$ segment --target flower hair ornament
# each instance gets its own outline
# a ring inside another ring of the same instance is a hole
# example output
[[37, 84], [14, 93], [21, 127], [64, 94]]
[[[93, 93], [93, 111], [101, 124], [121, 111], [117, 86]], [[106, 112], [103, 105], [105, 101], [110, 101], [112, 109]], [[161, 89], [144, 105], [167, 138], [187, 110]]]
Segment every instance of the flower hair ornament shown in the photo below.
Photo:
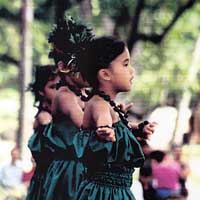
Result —
[[74, 54], [73, 55], [72, 53], [71, 58], [68, 62], [69, 63], [65, 64], [63, 68], [59, 70], [62, 74], [63, 73], [67, 74], [72, 73], [73, 75], [75, 74], [79, 74], [76, 62], [76, 58]]
[[85, 46], [94, 39], [94, 34], [92, 33], [92, 29], [87, 27], [85, 24], [79, 21], [75, 21], [72, 17], [68, 16], [65, 16], [64, 19], [60, 19], [57, 24], [55, 24], [52, 31], [49, 35], [48, 41], [51, 45], [52, 43], [52, 48], [49, 54], [49, 58], [53, 58], [56, 64], [60, 61], [62, 61], [65, 63], [65, 67], [59, 72], [63, 73], [73, 73], [78, 75], [79, 70], [77, 66], [77, 60], [81, 52], [85, 50]]

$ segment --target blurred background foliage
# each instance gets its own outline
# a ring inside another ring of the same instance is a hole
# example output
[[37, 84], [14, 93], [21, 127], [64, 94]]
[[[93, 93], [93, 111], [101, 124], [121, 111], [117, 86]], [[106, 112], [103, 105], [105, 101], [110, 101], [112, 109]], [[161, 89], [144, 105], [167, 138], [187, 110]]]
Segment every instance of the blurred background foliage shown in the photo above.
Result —
[[[33, 70], [35, 65], [45, 65], [53, 62], [47, 58], [50, 47], [47, 41], [48, 34], [57, 20], [65, 14], [70, 14], [73, 18], [83, 20], [93, 27], [96, 35], [114, 35], [126, 41], [132, 56], [132, 64], [136, 72], [133, 89], [128, 97], [129, 101], [138, 102], [142, 110], [142, 116], [153, 110], [156, 106], [165, 104], [168, 96], [173, 96], [176, 100], [176, 102], [180, 102], [184, 89], [189, 86], [189, 90], [192, 95], [190, 107], [194, 107], [198, 103], [200, 95], [200, 72], [198, 64], [198, 71], [192, 83], [188, 83], [187, 78], [189, 69], [192, 62], [194, 49], [200, 32], [200, 5], [198, 1], [192, 0], [150, 0], [146, 1], [142, 0], [44, 0], [33, 0], [33, 5], [34, 19], [32, 24], [33, 50]], [[9, 114], [11, 121], [17, 118], [17, 111], [19, 107], [19, 85], [20, 41], [21, 40], [20, 19], [22, 1], [18, 0], [0, 0], [0, 93], [1, 102], [16, 100], [15, 108], [9, 113], [7, 108], [1, 104], [1, 123]], [[0, 132], [5, 131], [7, 126], [1, 126]], [[16, 123], [12, 126], [17, 127]]]
[[[47, 42], [48, 34], [51, 30], [54, 23], [65, 14], [69, 14], [75, 19], [81, 19], [94, 29], [96, 36], [109, 35], [113, 35], [126, 41], [131, 54], [131, 61], [135, 71], [135, 77], [131, 93], [123, 95], [123, 100], [135, 102], [131, 113], [140, 120], [144, 119], [156, 108], [167, 104], [169, 96], [174, 101], [173, 105], [181, 112], [180, 105], [185, 105], [192, 111], [196, 109], [199, 103], [198, 119], [196, 124], [199, 128], [200, 114], [200, 21], [200, 0], [86, 0], [0, 0], [0, 145], [3, 150], [0, 156], [0, 162], [3, 158], [8, 158], [9, 153], [7, 144], [3, 146], [2, 139], [10, 139], [5, 141], [17, 142], [17, 137], [22, 140], [19, 124], [21, 118], [19, 113], [20, 107], [21, 96], [20, 83], [21, 75], [20, 71], [22, 56], [21, 42], [23, 37], [22, 18], [24, 2], [32, 2], [32, 8], [34, 15], [33, 21], [31, 25], [32, 41], [32, 73], [36, 65], [46, 65], [54, 62], [48, 59], [48, 53], [51, 48]], [[197, 188], [192, 193], [195, 199], [197, 194], [199, 194], [199, 182], [200, 174], [197, 166], [199, 166], [199, 146], [192, 148], [186, 146], [186, 160], [192, 167], [192, 177], [194, 184], [190, 188]], [[27, 146], [27, 140], [31, 133], [25, 129], [26, 138], [23, 142], [23, 146]], [[28, 113], [33, 119], [35, 110], [29, 106]], [[200, 144], [200, 130], [198, 127], [199, 142]], [[164, 115], [164, 120], [168, 120], [168, 116]], [[164, 140], [161, 133], [161, 140]], [[160, 140], [156, 138], [156, 142]]]

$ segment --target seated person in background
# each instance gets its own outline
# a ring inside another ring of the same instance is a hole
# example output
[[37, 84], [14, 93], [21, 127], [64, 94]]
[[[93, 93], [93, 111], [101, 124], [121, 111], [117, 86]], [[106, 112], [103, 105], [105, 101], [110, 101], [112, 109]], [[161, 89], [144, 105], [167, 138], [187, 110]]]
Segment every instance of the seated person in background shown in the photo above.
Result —
[[157, 195], [156, 189], [153, 186], [152, 168], [148, 163], [144, 163], [144, 164], [140, 169], [139, 177], [139, 181], [141, 182], [143, 188], [143, 192], [144, 200], [159, 200], [158, 196]]
[[25, 171], [23, 172], [22, 181], [25, 185], [27, 188], [29, 186], [30, 182], [35, 170], [36, 166], [36, 164], [34, 158], [32, 157], [31, 159], [32, 165], [31, 169], [29, 171]]
[[184, 133], [183, 135], [182, 144], [185, 145], [191, 144], [190, 143], [191, 137], [194, 132], [194, 115], [190, 115], [192, 116], [189, 118], [189, 128], [188, 132]]
[[180, 170], [179, 185], [180, 183], [180, 194], [185, 197], [189, 196], [188, 195], [188, 190], [186, 186], [187, 179], [190, 172], [190, 171], [189, 167], [187, 163], [183, 162], [182, 157], [182, 149], [180, 145], [174, 144], [173, 144], [171, 148], [172, 156], [173, 154], [174, 162], [177, 163], [175, 164], [179, 166]]
[[23, 175], [22, 163], [20, 160], [20, 153], [18, 148], [16, 147], [14, 147], [11, 151], [11, 161], [10, 161], [7, 163], [6, 163], [0, 167], [0, 184], [5, 188], [13, 188], [19, 186], [21, 183], [22, 185], [22, 173]]
[[152, 172], [155, 186], [157, 193], [161, 200], [164, 200], [171, 195], [179, 195], [180, 193], [179, 181], [180, 173], [180, 168], [175, 162], [171, 155], [162, 151], [161, 151], [158, 150], [151, 153], [151, 157], [153, 158], [152, 165]]
[[11, 160], [4, 164], [0, 166], [0, 184], [1, 198], [4, 199], [11, 197], [14, 198], [21, 198], [25, 193], [25, 189], [23, 184], [22, 183], [22, 177], [23, 173], [22, 162], [20, 159], [20, 153], [18, 148], [16, 147], [14, 147], [11, 151]]

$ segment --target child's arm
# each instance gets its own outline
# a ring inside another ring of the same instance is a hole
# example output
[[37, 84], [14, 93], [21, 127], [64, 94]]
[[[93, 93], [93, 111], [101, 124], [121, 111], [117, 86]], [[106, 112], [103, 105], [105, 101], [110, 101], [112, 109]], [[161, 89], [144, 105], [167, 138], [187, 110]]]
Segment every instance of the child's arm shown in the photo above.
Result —
[[[148, 122], [148, 124], [144, 124], [142, 129], [141, 131], [139, 130], [140, 132], [137, 136], [145, 139], [149, 139], [150, 135], [151, 135], [154, 133], [155, 129], [155, 126], [158, 124], [155, 122]], [[126, 113], [127, 113], [129, 109], [133, 106], [133, 103], [128, 103], [130, 104], [119, 104], [119, 107]], [[139, 127], [140, 129], [139, 124], [133, 122], [129, 122], [129, 126], [134, 130], [137, 130], [138, 132]]]
[[127, 104], [121, 103], [118, 105], [124, 113], [126, 113], [130, 110], [133, 105], [133, 103], [132, 102]]
[[100, 138], [105, 140], [114, 142], [116, 139], [115, 140], [115, 135], [114, 130], [112, 126], [113, 123], [109, 107], [107, 103], [102, 101], [97, 101], [93, 107], [92, 108], [91, 113], [92, 111], [92, 116], [96, 125], [97, 131], [96, 129], [97, 134]]
[[75, 96], [69, 93], [65, 92], [66, 93], [61, 93], [58, 98], [58, 102], [59, 108], [58, 110], [61, 110], [63, 115], [69, 116], [69, 117], [75, 125], [76, 126], [80, 128], [82, 124], [83, 120], [83, 112], [81, 106], [79, 105], [77, 100]]

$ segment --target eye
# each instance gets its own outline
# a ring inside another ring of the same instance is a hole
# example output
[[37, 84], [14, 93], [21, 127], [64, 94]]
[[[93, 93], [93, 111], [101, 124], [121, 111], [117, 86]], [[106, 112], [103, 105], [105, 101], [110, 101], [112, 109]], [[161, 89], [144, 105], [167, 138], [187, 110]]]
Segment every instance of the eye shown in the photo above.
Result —
[[124, 66], [127, 67], [129, 66], [129, 63], [124, 63]]

